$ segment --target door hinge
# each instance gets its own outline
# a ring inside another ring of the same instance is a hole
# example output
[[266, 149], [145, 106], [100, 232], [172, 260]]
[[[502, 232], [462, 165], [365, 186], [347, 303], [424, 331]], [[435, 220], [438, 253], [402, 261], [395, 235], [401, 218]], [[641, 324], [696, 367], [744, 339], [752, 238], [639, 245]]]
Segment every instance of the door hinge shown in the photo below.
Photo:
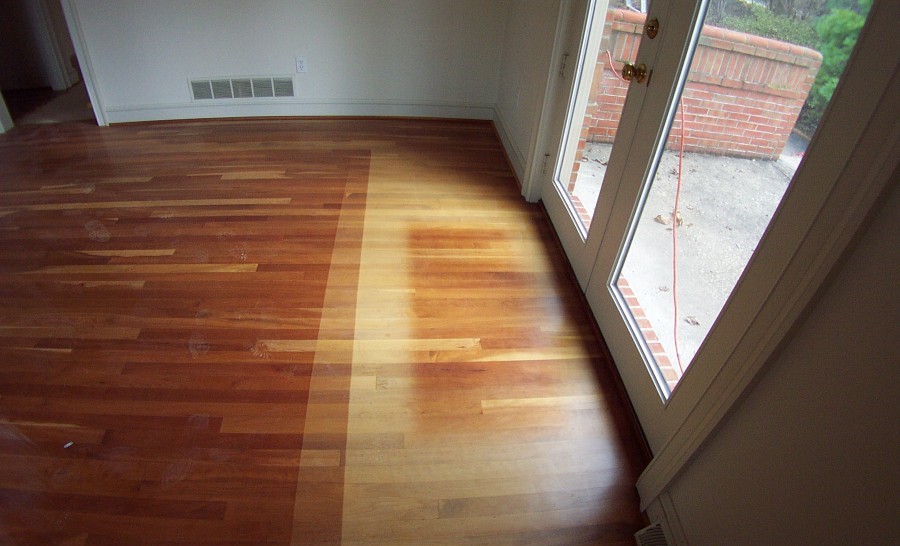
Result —
[[546, 174], [548, 161], [550, 157], [550, 154], [544, 154], [544, 157], [542, 165], [541, 172], [542, 174]]
[[560, 66], [559, 73], [560, 78], [563, 79], [565, 78], [565, 72], [567, 64], [567, 60], [569, 56], [569, 54], [563, 54], [562, 59]]

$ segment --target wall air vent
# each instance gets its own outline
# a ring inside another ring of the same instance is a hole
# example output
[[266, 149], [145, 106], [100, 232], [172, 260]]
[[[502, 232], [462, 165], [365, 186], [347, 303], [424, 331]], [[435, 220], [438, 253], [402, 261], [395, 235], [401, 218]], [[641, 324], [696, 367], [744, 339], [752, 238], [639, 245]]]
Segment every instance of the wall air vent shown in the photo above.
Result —
[[252, 98], [253, 96], [251, 79], [248, 78], [244, 79], [232, 79], [232, 86], [234, 98]]
[[293, 78], [289, 76], [277, 77], [255, 77], [221, 78], [190, 80], [190, 84], [193, 101], [205, 100], [228, 99], [265, 98], [289, 98], [294, 96]]
[[219, 80], [212, 80], [211, 83], [214, 99], [234, 98], [231, 87], [231, 80]]
[[293, 79], [288, 77], [289, 78], [273, 78], [274, 93], [275, 97], [292, 97], [294, 94], [293, 83]]
[[207, 99], [212, 99], [213, 97], [211, 86], [209, 80], [200, 80], [191, 82], [192, 93], [194, 100]]
[[272, 78], [254, 78], [252, 81], [253, 93], [255, 97], [274, 97]]
[[660, 522], [655, 522], [634, 534], [638, 546], [670, 546], [670, 542], [664, 529]]

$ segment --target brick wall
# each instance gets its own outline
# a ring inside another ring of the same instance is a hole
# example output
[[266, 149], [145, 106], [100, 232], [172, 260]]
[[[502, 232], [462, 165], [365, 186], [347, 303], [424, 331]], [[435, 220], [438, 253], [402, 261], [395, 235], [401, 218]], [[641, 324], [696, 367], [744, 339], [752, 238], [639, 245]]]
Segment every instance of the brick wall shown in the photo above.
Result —
[[[682, 98], [685, 117], [685, 149], [689, 151], [756, 158], [775, 159], [782, 151], [809, 92], [821, 62], [821, 54], [810, 49], [769, 39], [705, 25]], [[613, 142], [628, 84], [622, 81], [609, 69], [608, 50], [613, 60], [612, 67], [620, 74], [623, 64], [617, 60], [635, 60], [643, 29], [644, 15], [624, 10], [609, 10], [586, 113], [582, 138], [594, 142]], [[676, 116], [668, 145], [676, 144], [681, 131], [680, 116]]]

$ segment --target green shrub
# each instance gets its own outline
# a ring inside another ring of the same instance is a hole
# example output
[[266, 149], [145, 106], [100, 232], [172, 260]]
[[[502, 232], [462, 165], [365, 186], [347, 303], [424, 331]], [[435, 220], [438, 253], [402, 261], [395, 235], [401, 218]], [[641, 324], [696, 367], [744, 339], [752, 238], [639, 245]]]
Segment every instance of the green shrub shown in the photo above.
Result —
[[[768, 0], [768, 7], [745, 0], [710, 0], [706, 23], [713, 25], [811, 48], [821, 52], [823, 61], [796, 126], [805, 132], [811, 133], [816, 129], [854, 47], [859, 33], [874, 0]], [[610, 5], [624, 5], [623, 0], [613, 0]]]
[[818, 40], [815, 28], [810, 22], [797, 20], [787, 16], [777, 14], [762, 5], [751, 4], [749, 8], [749, 13], [745, 16], [727, 15], [722, 20], [722, 26], [734, 30], [787, 42], [808, 47], [815, 47]]
[[802, 112], [798, 123], [801, 129], [809, 133], [815, 130], [824, 111], [831, 98], [857, 40], [859, 33], [865, 22], [868, 11], [871, 5], [871, 0], [858, 0], [858, 12], [847, 9], [834, 9], [817, 21], [816, 28], [818, 39], [817, 48], [822, 53], [823, 61]]
[[831, 98], [871, 6], [873, 0], [829, 0], [821, 5], [819, 10], [809, 10], [817, 14], [828, 11], [816, 20], [808, 21], [777, 12], [760, 5], [734, 0], [722, 9], [722, 13], [729, 13], [722, 17], [720, 25], [726, 28], [812, 48], [822, 52], [823, 61], [798, 121], [798, 126], [803, 132], [811, 133], [815, 130], [824, 111]]

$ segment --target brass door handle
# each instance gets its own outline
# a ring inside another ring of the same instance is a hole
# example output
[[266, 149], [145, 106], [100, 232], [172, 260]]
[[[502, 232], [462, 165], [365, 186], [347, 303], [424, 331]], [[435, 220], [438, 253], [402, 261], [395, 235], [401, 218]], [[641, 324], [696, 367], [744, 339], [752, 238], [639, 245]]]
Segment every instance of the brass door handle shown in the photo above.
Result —
[[636, 65], [625, 62], [622, 71], [622, 78], [628, 81], [636, 81], [638, 84], [643, 82], [647, 79], [648, 71], [646, 64], [642, 63]]

